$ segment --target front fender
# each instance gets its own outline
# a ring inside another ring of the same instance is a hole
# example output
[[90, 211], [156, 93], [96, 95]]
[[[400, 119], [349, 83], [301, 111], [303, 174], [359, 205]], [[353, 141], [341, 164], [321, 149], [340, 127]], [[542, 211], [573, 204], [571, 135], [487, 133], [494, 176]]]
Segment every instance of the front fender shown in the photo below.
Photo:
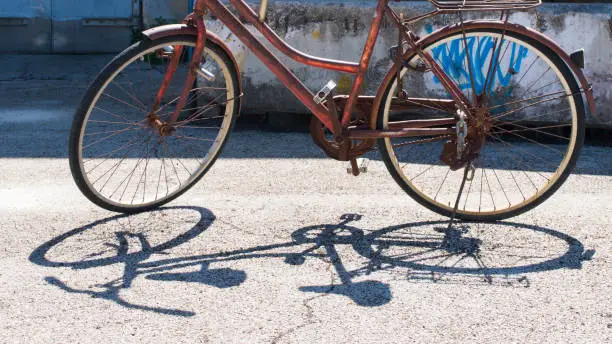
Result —
[[[500, 21], [475, 20], [464, 22], [463, 27], [460, 23], [444, 27], [424, 37], [417, 42], [417, 46], [425, 47], [446, 36], [464, 30], [490, 28], [515, 32], [527, 36], [540, 42], [544, 45], [549, 48], [561, 58], [571, 70], [578, 81], [586, 99], [588, 108], [591, 114], [597, 118], [595, 103], [592, 88], [588, 82], [581, 69], [573, 62], [568, 54], [555, 42], [538, 31], [523, 26], [518, 24], [511, 24]], [[378, 90], [372, 109], [372, 117], [371, 127], [376, 129], [376, 124], [378, 112], [386, 87], [396, 75], [397, 69], [393, 65], [384, 78]], [[404, 57], [411, 58], [415, 53], [409, 51]]]
[[[151, 40], [154, 40], [177, 35], [191, 35], [197, 37], [197, 30], [195, 27], [184, 24], [172, 24], [155, 27], [147, 30], [142, 33], [145, 37]], [[240, 72], [239, 67], [234, 55], [226, 44], [216, 34], [206, 31], [206, 39], [212, 42], [221, 48], [231, 59], [238, 77], [239, 94], [243, 94], [242, 83], [242, 76]]]

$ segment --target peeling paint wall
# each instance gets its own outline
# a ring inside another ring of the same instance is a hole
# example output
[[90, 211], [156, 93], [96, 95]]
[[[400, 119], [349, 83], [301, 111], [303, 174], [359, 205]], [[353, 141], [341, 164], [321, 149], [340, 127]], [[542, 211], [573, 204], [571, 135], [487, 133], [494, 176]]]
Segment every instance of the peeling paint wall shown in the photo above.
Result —
[[172, 23], [176, 23], [181, 21], [186, 16], [189, 11], [188, 6], [188, 0], [176, 1], [144, 0], [143, 3], [143, 18], [145, 26], [155, 26], [160, 20]]

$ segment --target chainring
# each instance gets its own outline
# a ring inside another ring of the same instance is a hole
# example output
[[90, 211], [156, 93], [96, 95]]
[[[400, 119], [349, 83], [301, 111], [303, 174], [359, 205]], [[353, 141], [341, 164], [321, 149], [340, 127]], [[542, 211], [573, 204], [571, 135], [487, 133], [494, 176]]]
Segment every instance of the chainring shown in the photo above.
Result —
[[[312, 116], [310, 123], [310, 133], [314, 143], [318, 146], [330, 157], [340, 161], [348, 161], [364, 154], [372, 149], [376, 142], [374, 139], [356, 140], [345, 139], [339, 142], [334, 139], [331, 133], [325, 126], [316, 116]], [[359, 123], [350, 123], [349, 126], [355, 125]]]
[[[318, 118], [313, 115], [310, 122], [310, 133], [314, 143], [318, 146], [331, 158], [341, 161], [348, 161], [364, 154], [372, 149], [376, 142], [376, 139], [353, 140], [349, 139], [345, 139], [339, 142], [335, 140], [332, 134]], [[368, 122], [369, 113], [368, 109], [357, 104], [355, 111], [356, 117], [349, 123], [349, 127], [366, 127]], [[343, 113], [344, 104], [340, 103], [336, 101], [337, 110], [339, 114]]]

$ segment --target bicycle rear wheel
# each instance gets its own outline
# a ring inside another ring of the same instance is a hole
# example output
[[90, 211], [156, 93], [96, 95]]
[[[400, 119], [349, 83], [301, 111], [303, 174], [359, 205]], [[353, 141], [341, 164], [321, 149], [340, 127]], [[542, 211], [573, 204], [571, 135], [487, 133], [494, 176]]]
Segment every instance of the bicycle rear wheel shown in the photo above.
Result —
[[175, 126], [175, 132], [171, 135], [162, 135], [147, 118], [153, 111], [156, 96], [174, 52], [173, 47], [183, 46], [180, 61], [175, 74], [160, 105], [155, 114], [161, 121], [167, 121], [174, 111], [184, 85], [190, 60], [188, 55], [196, 45], [196, 38], [192, 36], [174, 36], [156, 40], [147, 40], [134, 44], [112, 60], [97, 77], [86, 93], [74, 117], [69, 144], [69, 156], [71, 169], [75, 182], [86, 197], [96, 204], [111, 211], [133, 213], [150, 210], [174, 199], [189, 189], [207, 172], [221, 152], [237, 117], [240, 106], [240, 97], [237, 70], [232, 61], [225, 51], [209, 40], [206, 44], [197, 79]]
[[[457, 218], [479, 221], [491, 221], [512, 217], [535, 207], [553, 194], [567, 178], [575, 164], [584, 139], [584, 106], [579, 86], [569, 68], [554, 52], [538, 41], [510, 29], [506, 30], [475, 28], [458, 29], [430, 44], [425, 48], [472, 103], [469, 107], [476, 107], [477, 102], [483, 102], [490, 128], [476, 158], [471, 163], [475, 170], [472, 178], [466, 182], [457, 213]], [[378, 146], [386, 166], [398, 184], [417, 202], [442, 215], [451, 216], [464, 174], [464, 168], [453, 168], [441, 161], [443, 153], [449, 153], [444, 144], [457, 145], [458, 139], [456, 133], [437, 137], [419, 138], [379, 139]], [[398, 110], [391, 104], [398, 101], [410, 105], [413, 98], [425, 98], [449, 102], [451, 98], [431, 71], [425, 68], [418, 55], [409, 57], [401, 71], [402, 86], [398, 86], [397, 76], [387, 83], [378, 114], [377, 125], [379, 129], [387, 129], [393, 122], [418, 119], [453, 118], [457, 115], [456, 110], [430, 103], [429, 107], [414, 102], [412, 108]], [[468, 119], [468, 127], [476, 121]]]

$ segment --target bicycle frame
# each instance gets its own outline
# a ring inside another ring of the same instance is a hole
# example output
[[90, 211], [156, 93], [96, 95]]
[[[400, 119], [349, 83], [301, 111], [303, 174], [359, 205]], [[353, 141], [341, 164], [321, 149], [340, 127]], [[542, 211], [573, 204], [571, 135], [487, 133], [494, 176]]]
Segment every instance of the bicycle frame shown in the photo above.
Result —
[[[378, 147], [385, 165], [398, 184], [421, 204], [438, 213], [450, 217], [452, 225], [456, 216], [469, 220], [498, 220], [527, 211], [551, 196], [566, 179], [574, 166], [584, 138], [584, 96], [593, 110], [592, 90], [580, 69], [585, 65], [582, 52], [567, 55], [558, 45], [542, 34], [520, 25], [508, 23], [508, 11], [517, 3], [536, 3], [540, 0], [495, 0], [496, 7], [490, 7], [488, 0], [469, 1], [475, 11], [502, 11], [500, 20], [473, 20], [465, 22], [460, 14], [458, 22], [419, 38], [409, 29], [410, 23], [442, 13], [461, 12], [464, 0], [438, 0], [457, 5], [406, 19], [389, 7], [390, 0], [379, 0], [359, 62], [340, 61], [311, 56], [293, 49], [265, 24], [265, 5], [259, 9], [259, 16], [242, 0], [227, 0], [236, 7], [237, 15], [229, 11], [222, 0], [198, 0], [192, 13], [181, 24], [165, 25], [142, 32], [145, 38], [113, 59], [91, 85], [76, 111], [69, 142], [70, 167], [77, 186], [93, 202], [108, 210], [132, 213], [149, 210], [173, 200], [191, 187], [207, 172], [221, 152], [240, 110], [242, 91], [238, 69], [231, 51], [219, 37], [206, 31], [204, 16], [210, 9], [313, 113], [309, 128], [313, 141], [330, 157], [340, 161], [349, 161], [353, 175], [363, 173], [356, 158]], [[324, 88], [316, 96], [248, 30], [243, 22], [250, 23], [284, 54], [304, 64], [355, 75], [350, 94], [336, 95]], [[397, 45], [389, 50], [392, 62], [374, 97], [361, 95], [365, 76], [385, 15], [398, 27]], [[472, 181], [478, 168], [480, 172], [479, 199], [458, 209], [466, 181]], [[484, 161], [484, 149], [490, 147], [503, 155], [492, 152], [499, 171], [507, 177], [496, 177], [493, 189], [489, 184]], [[138, 74], [148, 74], [148, 84], [161, 84], [153, 106], [146, 105], [140, 99], [150, 100], [151, 90], [141, 86], [147, 76], [132, 75], [131, 63], [136, 63]], [[183, 85], [159, 108], [180, 62]], [[520, 182], [530, 190], [527, 196], [514, 176], [513, 171], [521, 171], [526, 177]], [[109, 110], [96, 106], [103, 95], [110, 103]], [[126, 94], [132, 100], [113, 97], [117, 90]], [[509, 197], [501, 180], [507, 180], [511, 188]], [[396, 153], [397, 149], [416, 146], [421, 148]], [[540, 147], [549, 148], [546, 153], [533, 155]], [[149, 178], [149, 161], [157, 171]], [[140, 97], [135, 91], [134, 83], [144, 90]], [[428, 175], [415, 184], [414, 179], [429, 171]], [[104, 93], [112, 81], [117, 89]], [[460, 178], [460, 185], [456, 198], [453, 189]], [[490, 196], [482, 208], [483, 191]], [[106, 140], [125, 133], [112, 144]], [[211, 59], [203, 56], [205, 48], [210, 50]], [[538, 173], [536, 183], [527, 172]], [[167, 68], [164, 74], [158, 66], [160, 61]], [[131, 109], [115, 110], [121, 103]], [[415, 159], [402, 153], [417, 153]], [[129, 189], [131, 200], [123, 199]], [[511, 46], [510, 53], [504, 61], [504, 54]], [[163, 176], [165, 195], [160, 187]], [[97, 170], [104, 163], [112, 166]], [[513, 145], [517, 137], [524, 141]], [[168, 172], [166, 159], [173, 170]], [[180, 175], [175, 167], [183, 167]]]
[[[384, 17], [388, 16], [399, 29], [399, 42], [407, 42], [410, 51], [417, 54], [424, 61], [441, 83], [452, 99], [446, 101], [409, 98], [411, 104], [421, 104], [425, 107], [435, 102], [438, 107], [448, 109], [449, 114], [455, 116], [458, 110], [468, 117], [472, 116], [470, 102], [429, 53], [423, 50], [418, 37], [406, 28], [406, 24], [413, 23], [442, 13], [462, 11], [470, 9], [442, 8], [413, 18], [405, 19], [397, 14], [389, 5], [390, 0], [379, 0], [375, 12], [373, 21], [359, 62], [341, 61], [312, 56], [297, 50], [290, 46], [264, 22], [266, 1], [262, 2], [259, 15], [243, 0], [228, 0], [242, 18], [253, 26], [276, 48], [283, 54], [299, 62], [309, 66], [356, 75], [348, 97], [343, 98], [344, 107], [340, 118], [323, 103], [319, 104], [314, 101], [314, 94], [268, 49], [245, 26], [220, 0], [196, 0], [193, 12], [185, 18], [184, 23], [197, 30], [197, 43], [184, 89], [169, 123], [174, 123], [185, 104], [189, 91], [196, 79], [196, 69], [203, 53], [207, 33], [203, 17], [209, 10], [257, 56], [279, 79], [320, 121], [325, 127], [331, 131], [338, 142], [347, 139], [374, 139], [388, 137], [409, 137], [443, 135], [451, 133], [453, 128], [431, 128], [436, 126], [451, 125], [456, 123], [449, 118], [429, 121], [407, 121], [390, 123], [388, 130], [376, 130], [372, 124], [369, 128], [349, 128], [349, 123], [358, 102], [363, 102], [372, 109], [371, 117], [375, 117], [375, 109], [380, 100], [380, 92], [375, 98], [360, 96], [366, 72], [368, 68]], [[158, 93], [153, 111], [154, 112], [161, 101], [176, 69], [180, 53], [180, 47], [171, 62], [164, 81]], [[591, 90], [581, 72], [572, 64], [568, 63], [582, 84], [590, 108], [594, 109]], [[478, 11], [500, 11], [504, 14], [504, 8], [490, 7]], [[554, 50], [567, 61], [569, 60], [558, 46], [553, 46]], [[399, 52], [395, 67], [401, 67], [400, 58], [407, 52]], [[402, 105], [393, 103], [395, 107]]]
[[[388, 15], [400, 29], [405, 29], [400, 18], [388, 4], [390, 0], [379, 0], [360, 61], [356, 62], [342, 61], [317, 57], [306, 54], [291, 47], [270, 28], [263, 20], [264, 13], [257, 14], [244, 0], [229, 0], [243, 19], [254, 26], [271, 44], [285, 55], [299, 62], [309, 66], [353, 74], [355, 78], [343, 110], [340, 121], [323, 103], [317, 104], [314, 100], [314, 94], [267, 48], [259, 41], [233, 13], [219, 0], [196, 0], [193, 11], [183, 22], [196, 28], [198, 39], [190, 67], [193, 72], [188, 74], [183, 93], [171, 118], [170, 123], [175, 122], [187, 99], [189, 89], [196, 79], [195, 67], [201, 57], [206, 37], [206, 30], [203, 17], [209, 10], [255, 54], [279, 79], [334, 135], [339, 140], [349, 134], [347, 129], [354, 109], [359, 100], [372, 104], [372, 99], [362, 99], [360, 95], [365, 77], [384, 17]], [[436, 135], [448, 134], [449, 130], [445, 128], [425, 128], [431, 126], [448, 124], [448, 118], [440, 123], [398, 123], [388, 130], [350, 130], [350, 138], [356, 139], [390, 137]], [[466, 100], [460, 91], [430, 57], [438, 76], [463, 111], [468, 112]], [[155, 101], [154, 112], [161, 101], [176, 69], [180, 48], [174, 56]], [[430, 55], [423, 52], [424, 56]], [[411, 36], [406, 37], [412, 40]]]

